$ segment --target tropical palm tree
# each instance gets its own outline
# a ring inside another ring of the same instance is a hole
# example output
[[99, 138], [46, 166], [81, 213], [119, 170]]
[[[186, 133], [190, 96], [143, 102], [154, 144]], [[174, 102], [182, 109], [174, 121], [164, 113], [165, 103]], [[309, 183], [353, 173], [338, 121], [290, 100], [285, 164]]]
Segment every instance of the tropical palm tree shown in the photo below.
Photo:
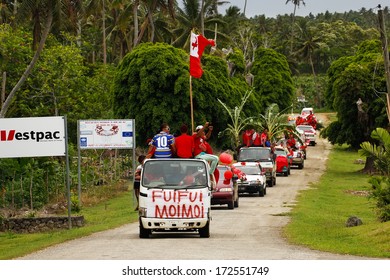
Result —
[[[37, 45], [36, 50], [32, 59], [30, 63], [27, 67], [25, 71], [17, 83], [11, 91], [7, 97], [0, 111], [0, 118], [4, 118], [15, 96], [16, 92], [20, 89], [31, 73], [45, 45], [45, 43], [50, 32], [52, 27], [54, 15], [60, 15], [61, 10], [64, 6], [66, 2], [59, 0], [31, 1], [23, 1], [18, 11], [18, 18], [28, 14], [28, 11], [33, 14], [34, 34], [37, 38], [34, 39], [40, 38], [39, 44]], [[44, 26], [42, 32], [36, 33], [40, 29], [41, 21], [40, 23], [41, 17], [45, 18]], [[30, 11], [28, 8], [31, 7]]]
[[143, 4], [146, 9], [146, 13], [138, 35], [137, 34], [137, 39], [134, 44], [137, 45], [141, 42], [148, 27], [151, 29], [150, 34], [148, 41], [153, 42], [155, 33], [155, 26], [153, 17], [155, 12], [168, 13], [174, 20], [175, 16], [175, 6], [176, 0], [143, 0]]
[[299, 9], [299, 7], [301, 3], [305, 6], [305, 2], [302, 0], [287, 0], [286, 3], [287, 5], [290, 1], [294, 6], [294, 10], [292, 16], [291, 33], [291, 41], [290, 50], [292, 53], [293, 49], [294, 33], [294, 25], [296, 12], [297, 6]]
[[87, 13], [92, 14], [96, 13], [100, 13], [101, 14], [102, 26], [102, 39], [103, 59], [103, 64], [107, 64], [107, 50], [106, 41], [107, 43], [106, 36], [106, 9], [109, 9], [110, 5], [110, 0], [88, 0], [86, 7]]
[[[181, 47], [187, 50], [189, 49], [190, 35], [192, 30], [196, 30], [201, 33], [206, 37], [211, 38], [215, 36], [215, 24], [224, 26], [226, 23], [214, 14], [210, 16], [205, 17], [202, 24], [202, 7], [198, 0], [183, 0], [183, 9], [178, 7], [176, 17], [178, 23], [178, 27], [172, 31], [176, 39], [171, 43], [176, 47]], [[208, 11], [211, 5], [214, 4], [214, 0], [205, 0], [204, 5], [204, 11]], [[218, 32], [218, 37], [227, 39], [227, 36], [225, 34]]]

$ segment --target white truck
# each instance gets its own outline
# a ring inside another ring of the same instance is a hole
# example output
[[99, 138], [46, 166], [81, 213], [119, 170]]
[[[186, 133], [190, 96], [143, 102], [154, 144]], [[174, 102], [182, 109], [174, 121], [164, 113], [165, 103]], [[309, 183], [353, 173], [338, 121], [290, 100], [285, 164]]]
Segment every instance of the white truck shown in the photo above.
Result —
[[172, 158], [168, 159], [148, 159], [144, 161], [140, 183], [139, 210], [139, 238], [148, 238], [153, 232], [164, 231], [191, 231], [199, 233], [200, 237], [206, 238], [210, 237], [211, 205], [211, 192], [215, 183], [214, 176], [210, 174], [210, 166], [205, 160], [199, 159], [189, 159]]

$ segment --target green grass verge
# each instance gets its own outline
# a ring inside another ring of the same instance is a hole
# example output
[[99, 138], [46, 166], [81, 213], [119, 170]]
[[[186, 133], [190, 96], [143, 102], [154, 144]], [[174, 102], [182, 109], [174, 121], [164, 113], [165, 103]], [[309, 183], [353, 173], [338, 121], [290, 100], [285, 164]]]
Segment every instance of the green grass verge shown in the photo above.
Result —
[[[375, 215], [374, 201], [360, 194], [370, 190], [370, 185], [368, 181], [368, 176], [360, 172], [364, 165], [354, 164], [354, 160], [359, 158], [357, 152], [349, 151], [345, 146], [341, 147], [335, 146], [331, 152], [327, 166], [327, 172], [323, 175], [318, 183], [312, 184], [310, 189], [303, 191], [299, 194], [297, 206], [292, 209], [291, 216], [291, 222], [284, 228], [284, 234], [290, 242], [314, 249], [335, 253], [370, 257], [385, 258], [390, 258], [390, 222], [380, 223]], [[345, 223], [350, 216], [358, 216], [364, 224], [356, 227], [346, 227]]]
[[51, 231], [53, 232], [29, 234], [0, 233], [0, 259], [4, 260], [16, 258], [53, 245], [85, 236], [101, 231], [118, 227], [127, 223], [136, 221], [138, 218], [138, 212], [134, 211], [132, 192], [129, 191], [120, 195], [105, 202], [89, 207], [84, 207], [79, 214], [84, 216], [85, 220], [85, 226], [80, 228], [73, 228], [69, 230]]

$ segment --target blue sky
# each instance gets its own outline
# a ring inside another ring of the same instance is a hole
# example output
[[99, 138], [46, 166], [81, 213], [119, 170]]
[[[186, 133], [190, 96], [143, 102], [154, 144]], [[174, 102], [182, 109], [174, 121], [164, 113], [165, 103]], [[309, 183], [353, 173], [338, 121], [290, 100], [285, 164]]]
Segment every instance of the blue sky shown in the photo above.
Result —
[[[378, 0], [304, 0], [305, 6], [301, 4], [297, 10], [296, 15], [305, 16], [311, 13], [315, 15], [319, 13], [325, 13], [327, 10], [332, 13], [335, 12], [358, 11], [363, 7], [367, 9], [373, 9], [377, 11], [376, 7], [380, 4], [384, 7], [386, 6], [390, 6], [390, 1]], [[290, 14], [293, 12], [294, 6], [290, 1], [287, 5], [285, 0], [247, 0], [246, 15], [247, 17], [251, 17], [264, 14], [268, 17], [274, 17], [279, 14]], [[225, 0], [231, 3], [219, 7], [219, 13], [224, 14], [226, 9], [230, 6], [236, 6], [240, 8], [243, 13], [245, 0]]]

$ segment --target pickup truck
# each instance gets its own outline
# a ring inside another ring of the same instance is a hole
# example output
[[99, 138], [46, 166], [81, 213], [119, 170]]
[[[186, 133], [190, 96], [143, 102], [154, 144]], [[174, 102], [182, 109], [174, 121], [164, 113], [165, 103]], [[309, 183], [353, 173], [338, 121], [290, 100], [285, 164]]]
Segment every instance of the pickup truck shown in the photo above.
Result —
[[215, 178], [210, 172], [210, 166], [205, 160], [199, 159], [187, 159], [174, 158], [170, 159], [148, 159], [144, 161], [140, 182], [139, 209], [139, 238], [147, 238], [154, 232], [169, 231], [186, 232], [190, 231], [198, 233], [202, 237], [207, 238], [210, 236], [211, 206], [211, 192], [215, 186]]

